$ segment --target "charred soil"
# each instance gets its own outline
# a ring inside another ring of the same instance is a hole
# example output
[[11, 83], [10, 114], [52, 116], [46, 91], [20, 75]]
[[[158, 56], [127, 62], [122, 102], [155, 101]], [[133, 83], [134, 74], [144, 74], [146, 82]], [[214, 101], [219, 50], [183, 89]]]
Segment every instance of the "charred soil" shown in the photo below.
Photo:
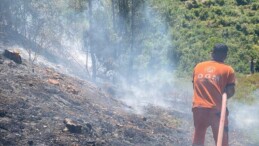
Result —
[[44, 66], [35, 66], [35, 73], [29, 72], [28, 62], [25, 61], [21, 64], [17, 64], [1, 55], [0, 60], [0, 145], [94, 145], [151, 145], [190, 145], [190, 139], [185, 138], [188, 131], [181, 128], [183, 123], [180, 121], [187, 118], [179, 116], [180, 114], [166, 111], [156, 107], [149, 107], [145, 116], [127, 112], [125, 108], [131, 109], [121, 102], [112, 97], [108, 96], [103, 90], [91, 82], [62, 74]]

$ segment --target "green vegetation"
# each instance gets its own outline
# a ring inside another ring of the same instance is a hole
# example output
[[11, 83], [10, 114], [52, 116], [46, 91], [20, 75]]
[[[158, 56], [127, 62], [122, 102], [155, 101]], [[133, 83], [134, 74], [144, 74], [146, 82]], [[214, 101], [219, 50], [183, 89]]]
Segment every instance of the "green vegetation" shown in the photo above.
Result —
[[[211, 49], [215, 43], [224, 42], [229, 46], [230, 52], [226, 63], [231, 65], [238, 74], [238, 81], [236, 98], [241, 100], [245, 97], [252, 99], [246, 95], [258, 88], [258, 84], [251, 81], [258, 80], [257, 74], [246, 78], [246, 74], [250, 73], [250, 66], [251, 62], [255, 63], [255, 68], [259, 69], [259, 0], [153, 0], [149, 1], [139, 0], [104, 0], [101, 2], [97, 0], [69, 0], [61, 1], [49, 0], [47, 4], [45, 1], [29, 0], [30, 1], [15, 0], [2, 0], [0, 7], [0, 16], [1, 20], [0, 27], [0, 31], [5, 29], [21, 36], [36, 46], [41, 46], [36, 48], [30, 45], [29, 52], [40, 48], [42, 52], [57, 52], [56, 55], [60, 57], [62, 61], [69, 57], [65, 57], [61, 58], [61, 52], [65, 53], [75, 49], [85, 52], [87, 76], [94, 80], [98, 79], [111, 80], [119, 82], [120, 76], [132, 81], [142, 79], [148, 76], [152, 77], [162, 70], [172, 72], [171, 68], [175, 69], [179, 76], [185, 78], [191, 77], [193, 68], [198, 62], [210, 59], [210, 55]], [[91, 62], [91, 67], [87, 65]]]
[[257, 89], [259, 89], [259, 75], [257, 72], [256, 74], [250, 75], [246, 75], [238, 74], [237, 77], [236, 93], [234, 97], [236, 99], [243, 102], [249, 103], [253, 103], [256, 98], [258, 98], [257, 96], [253, 94], [253, 90], [254, 91]]
[[[146, 70], [158, 70], [164, 67], [173, 67], [183, 75], [190, 75], [194, 66], [199, 62], [210, 58], [210, 51], [214, 44], [218, 42], [225, 42], [230, 48], [230, 53], [227, 61], [237, 72], [246, 74], [250, 72], [249, 61], [256, 61], [259, 69], [259, 0], [153, 0], [149, 1], [139, 0], [106, 0], [100, 3], [96, 0], [68, 0], [60, 2], [52, 0], [47, 3], [35, 0], [25, 1], [19, 0], [16, 2], [8, 0], [3, 0], [0, 11], [2, 20], [1, 27], [7, 27], [17, 32], [30, 40], [35, 42], [45, 49], [52, 47], [60, 51], [64, 46], [62, 39], [67, 38], [71, 41], [78, 41], [81, 50], [88, 52], [91, 57], [93, 64], [93, 79], [101, 73], [98, 69], [99, 66], [106, 68], [106, 72], [115, 68], [107, 66], [107, 62], [112, 62], [116, 68], [116, 72], [128, 76], [128, 72], [135, 72], [137, 74]], [[100, 6], [95, 8], [95, 4]]]
[[233, 99], [248, 103], [253, 103], [256, 98], [256, 95], [252, 94], [256, 89], [259, 89], [259, 74], [247, 75], [246, 74], [250, 73], [250, 62], [257, 60], [254, 67], [259, 68], [259, 1], [255, 0], [153, 0], [153, 4], [170, 25], [169, 32], [171, 33], [173, 46], [172, 51], [173, 52], [178, 69], [181, 73], [180, 75], [187, 76], [181, 72], [185, 72], [190, 77], [193, 68], [198, 62], [210, 59], [210, 51], [214, 43], [223, 42], [229, 46], [230, 52], [226, 63], [231, 65], [237, 73], [237, 80], [236, 93]]
[[[178, 69], [187, 73], [190, 74], [195, 64], [201, 61], [209, 59], [209, 53], [214, 43], [223, 42], [227, 44], [230, 48], [230, 53], [226, 63], [232, 65], [236, 72], [243, 73], [250, 73], [249, 61], [259, 59], [259, 5], [259, 1], [253, 0], [153, 0], [153, 5], [155, 5], [157, 10], [165, 17], [170, 26], [169, 30], [172, 37], [172, 42], [174, 46], [173, 51], [175, 53]], [[257, 60], [257, 66], [259, 63]]]

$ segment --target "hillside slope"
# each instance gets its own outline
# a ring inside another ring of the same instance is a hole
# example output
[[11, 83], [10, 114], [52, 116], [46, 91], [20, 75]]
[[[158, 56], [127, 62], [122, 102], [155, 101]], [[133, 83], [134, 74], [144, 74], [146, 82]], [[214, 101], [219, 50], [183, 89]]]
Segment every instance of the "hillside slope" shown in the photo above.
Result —
[[[0, 145], [79, 145], [141, 145], [149, 145], [186, 146], [191, 145], [191, 140], [193, 128], [190, 106], [185, 102], [176, 102], [182, 99], [181, 93], [169, 92], [171, 95], [158, 98], [169, 98], [166, 102], [172, 102], [170, 108], [163, 108], [158, 105], [153, 104], [145, 106], [142, 114], [135, 114], [134, 108], [128, 105], [118, 97], [114, 97], [106, 93], [104, 89], [86, 80], [79, 79], [59, 72], [47, 66], [49, 60], [45, 60], [45, 65], [35, 65], [35, 73], [32, 73], [27, 60], [22, 57], [23, 64], [17, 64], [2, 55], [4, 49], [17, 47], [22, 49], [21, 42], [27, 43], [20, 38], [14, 39], [15, 34], [0, 39]], [[230, 130], [230, 144], [234, 146], [241, 146], [245, 145], [252, 146], [257, 145], [247, 139], [251, 135], [242, 135], [234, 126]], [[214, 145], [212, 137], [210, 130], [205, 141], [210, 146]], [[124, 91], [119, 91], [119, 96], [123, 96]], [[76, 122], [74, 124], [69, 124], [70, 119]], [[177, 86], [185, 87], [184, 83]], [[141, 97], [131, 97], [134, 100]], [[185, 90], [178, 92], [187, 92]]]
[[[119, 146], [126, 145], [138, 145], [185, 146], [191, 145], [191, 140], [193, 128], [191, 115], [172, 110], [164, 109], [159, 107], [149, 106], [145, 107], [145, 115], [134, 114], [132, 107], [126, 105], [120, 101], [112, 97], [94, 84], [88, 81], [65, 75], [45, 66], [35, 66], [35, 73], [29, 72], [28, 63], [25, 59], [21, 65], [19, 65], [1, 55], [0, 56], [0, 145], [17, 145], [21, 146], [28, 145], [90, 145], [88, 146], [107, 145]], [[230, 144], [233, 146], [241, 146], [245, 145], [254, 146], [246, 137], [242, 135], [236, 129], [230, 128]], [[207, 146], [214, 146], [210, 129], [206, 139]]]
[[[186, 136], [187, 131], [181, 128], [187, 118], [175, 112], [170, 112], [154, 107], [150, 107], [145, 117], [127, 112], [126, 110], [131, 108], [107, 95], [102, 90], [92, 83], [58, 73], [49, 68], [36, 66], [35, 73], [29, 73], [28, 64], [25, 60], [19, 65], [1, 55], [0, 58], [0, 111], [0, 145], [190, 145], [190, 136]], [[71, 130], [67, 123], [67, 119], [73, 120], [77, 124], [77, 128]]]

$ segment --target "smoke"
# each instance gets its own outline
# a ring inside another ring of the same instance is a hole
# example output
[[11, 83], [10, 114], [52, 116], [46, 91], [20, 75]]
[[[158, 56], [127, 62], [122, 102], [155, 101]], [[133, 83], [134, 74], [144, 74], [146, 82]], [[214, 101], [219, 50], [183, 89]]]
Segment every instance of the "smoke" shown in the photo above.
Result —
[[[192, 88], [190, 82], [179, 79], [175, 79], [173, 64], [169, 58], [168, 53], [173, 47], [170, 34], [165, 20], [150, 6], [150, 2], [142, 2], [134, 9], [135, 13], [134, 22], [130, 16], [132, 12], [124, 16], [118, 16], [113, 20], [112, 18], [110, 1], [106, 0], [104, 1], [94, 1], [92, 5], [92, 22], [91, 31], [89, 21], [90, 17], [87, 9], [82, 11], [74, 11], [70, 9], [57, 14], [52, 18], [51, 13], [39, 11], [35, 12], [42, 16], [42, 21], [46, 21], [45, 18], [51, 18], [50, 22], [55, 20], [54, 27], [51, 22], [38, 27], [45, 33], [45, 29], [50, 23], [48, 30], [53, 30], [54, 33], [46, 34], [50, 39], [44, 38], [46, 47], [38, 53], [36, 63], [43, 64], [56, 69], [61, 72], [72, 75], [76, 75], [84, 78], [87, 73], [85, 69], [86, 63], [86, 54], [90, 47], [94, 48], [95, 54], [99, 60], [97, 59], [98, 71], [107, 71], [99, 62], [114, 56], [114, 46], [117, 52], [124, 52], [117, 56], [116, 60], [117, 65], [113, 71], [117, 79], [116, 83], [119, 87], [117, 97], [128, 105], [132, 107], [132, 111], [144, 115], [146, 106], [157, 106], [162, 108], [179, 110], [185, 113], [185, 109], [189, 110], [192, 106], [190, 105]], [[22, 57], [28, 59], [28, 53], [21, 46]], [[92, 62], [89, 54], [87, 65], [91, 74], [91, 68]], [[65, 2], [57, 8], [61, 11], [68, 5]], [[36, 39], [43, 39], [43, 36], [35, 34]], [[87, 37], [92, 36], [92, 41], [90, 46]], [[132, 61], [132, 70], [128, 69]], [[132, 41], [131, 32], [134, 36]], [[49, 34], [54, 35], [53, 39]], [[31, 52], [37, 51], [32, 49]], [[116, 20], [116, 24], [112, 23]], [[133, 21], [134, 25], [130, 25]], [[133, 30], [129, 30], [134, 26]]]
[[[137, 26], [141, 29], [134, 30], [134, 37], [137, 38], [142, 37], [141, 42], [136, 39], [135, 40], [133, 49], [138, 51], [133, 51], [134, 53], [133, 61], [134, 63], [132, 72], [127, 72], [126, 75], [121, 74], [119, 80], [117, 83], [119, 88], [117, 88], [117, 98], [122, 101], [126, 104], [131, 107], [130, 111], [139, 114], [145, 114], [147, 108], [151, 106], [159, 107], [166, 109], [175, 110], [186, 113], [190, 111], [191, 107], [192, 91], [192, 85], [190, 81], [183, 80], [179, 79], [175, 79], [174, 70], [172, 63], [168, 57], [168, 52], [172, 47], [171, 41], [171, 37], [167, 30], [166, 21], [155, 11], [152, 8], [148, 3], [143, 3], [143, 5], [137, 10], [138, 14], [144, 22]], [[128, 66], [124, 66], [126, 67], [119, 69], [126, 71]], [[127, 60], [128, 58], [123, 57], [123, 61]], [[130, 46], [130, 44], [125, 44], [122, 46]], [[123, 42], [126, 43], [131, 43], [129, 42]]]
[[245, 104], [237, 102], [230, 102], [230, 119], [233, 123], [233, 128], [237, 128], [237, 130], [240, 130], [244, 135], [245, 138], [246, 136], [247, 143], [251, 144], [255, 144], [258, 145], [259, 143], [259, 99], [258, 101], [259, 94], [259, 90], [257, 89], [253, 94], [256, 96], [253, 96], [257, 98], [253, 104]]
[[146, 76], [141, 78], [138, 82], [130, 85], [125, 81], [121, 87], [123, 92], [118, 95], [120, 100], [124, 102], [132, 108], [131, 112], [139, 114], [145, 114], [147, 107], [151, 106], [178, 111], [184, 113], [189, 113], [191, 106], [190, 100], [191, 102], [191, 92], [190, 83], [183, 80], [179, 82], [179, 79], [175, 80], [174, 74], [165, 70], [161, 70], [155, 74], [146, 74]]

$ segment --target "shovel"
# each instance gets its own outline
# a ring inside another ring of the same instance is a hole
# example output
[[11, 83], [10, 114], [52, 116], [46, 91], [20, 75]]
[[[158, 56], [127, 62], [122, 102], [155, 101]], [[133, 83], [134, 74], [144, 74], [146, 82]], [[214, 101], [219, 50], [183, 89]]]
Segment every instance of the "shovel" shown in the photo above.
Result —
[[224, 92], [222, 96], [222, 105], [220, 118], [220, 122], [219, 129], [218, 133], [217, 146], [222, 146], [223, 135], [224, 129], [225, 118], [226, 112], [227, 98], [227, 94]]

